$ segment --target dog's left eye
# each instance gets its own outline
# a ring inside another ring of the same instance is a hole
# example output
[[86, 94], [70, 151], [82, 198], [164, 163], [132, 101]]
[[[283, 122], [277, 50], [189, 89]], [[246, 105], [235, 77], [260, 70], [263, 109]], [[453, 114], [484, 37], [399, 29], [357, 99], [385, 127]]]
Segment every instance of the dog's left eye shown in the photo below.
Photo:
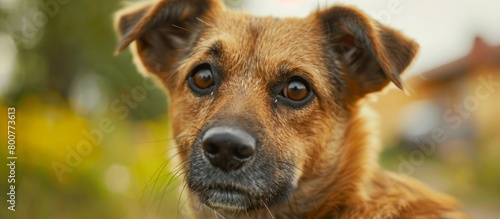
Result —
[[314, 96], [314, 92], [312, 91], [312, 87], [308, 80], [300, 76], [291, 76], [287, 82], [276, 88], [281, 88], [281, 92], [278, 98], [281, 99], [284, 104], [294, 108], [299, 108], [304, 106], [311, 102]]
[[199, 95], [204, 95], [208, 94], [213, 91], [213, 88], [215, 84], [215, 76], [213, 69], [211, 65], [207, 63], [203, 63], [195, 67], [191, 72], [188, 78], [188, 84], [192, 91]]
[[300, 101], [306, 98], [309, 92], [308, 88], [302, 81], [298, 80], [291, 80], [284, 88], [283, 93], [285, 96], [287, 98], [294, 101]]

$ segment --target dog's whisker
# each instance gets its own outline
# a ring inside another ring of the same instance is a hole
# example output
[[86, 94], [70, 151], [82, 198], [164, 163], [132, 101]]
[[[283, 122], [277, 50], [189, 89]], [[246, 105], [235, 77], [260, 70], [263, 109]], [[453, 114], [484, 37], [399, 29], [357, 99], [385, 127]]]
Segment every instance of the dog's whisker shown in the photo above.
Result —
[[187, 184], [184, 184], [181, 190], [177, 203], [177, 210], [179, 214], [180, 210], [181, 212], [184, 205], [188, 200], [188, 198], [186, 198], [186, 199], [183, 203], [182, 205], [178, 205], [181, 203], [181, 199], [184, 191], [187, 186]]
[[[174, 155], [168, 160], [163, 163], [156, 171], [153, 175], [153, 179], [154, 177], [155, 179], [152, 184], [152, 186], [147, 199], [146, 199], [148, 203], [153, 193], [156, 192], [155, 189], [160, 179], [163, 179], [163, 184], [167, 178], [167, 176], [171, 174], [171, 173], [166, 174], [168, 175], [162, 176], [161, 175], [161, 174], [169, 163], [170, 163], [171, 159], [172, 159], [177, 155]], [[140, 199], [141, 200], [146, 191], [147, 188], [150, 187], [149, 182], [145, 187], [141, 196]], [[167, 183], [167, 187], [169, 186], [172, 179]], [[166, 189], [163, 189], [160, 191], [164, 191]], [[175, 175], [171, 177], [174, 178]], [[157, 198], [153, 199], [156, 200]], [[182, 163], [186, 161], [181, 162]], [[179, 152], [180, 153], [183, 151]]]
[[153, 187], [152, 189], [153, 191], [159, 178], [161, 174], [170, 162], [179, 154], [184, 153], [182, 152], [186, 151], [190, 149], [187, 149], [180, 151], [172, 156], [165, 162], [161, 166], [157, 175], [155, 180], [154, 181]]
[[197, 209], [196, 209], [198, 213], [202, 212], [204, 216], [204, 218], [208, 218], [206, 216], [206, 211], [205, 211], [203, 203], [200, 201], [198, 203]]
[[173, 27], [183, 30], [188, 32], [193, 33], [193, 31], [179, 26], [175, 24], [172, 24]]
[[196, 17], [196, 21], [197, 20], [204, 25], [208, 26], [215, 29], [219, 29], [219, 28], [210, 23], [209, 23], [205, 21], [199, 17]]
[[[188, 170], [185, 170], [183, 166], [184, 166], [184, 164], [183, 165], [182, 167], [177, 170], [172, 171], [172, 172], [165, 176], [170, 176], [169, 180], [165, 186], [161, 191], [163, 191], [167, 189], [171, 184], [172, 183], [181, 176], [182, 176], [188, 172]], [[182, 161], [184, 162], [182, 163], [187, 163], [187, 161]]]
[[176, 145], [172, 146], [168, 148], [160, 153], [162, 157], [163, 156], [167, 154], [172, 150], [179, 150], [175, 156], [179, 155], [179, 152], [183, 153], [184, 152], [188, 150], [189, 149], [183, 149], [183, 146], [181, 145]]
[[291, 200], [295, 200], [294, 194], [292, 191], [292, 197], [288, 199], [287, 200], [289, 210], [292, 215], [294, 214], [295, 209], [291, 203]]
[[[248, 219], [250, 219], [250, 216], [247, 209], [245, 208], [244, 210], [246, 215]], [[248, 198], [247, 199], [248, 201]]]
[[[157, 210], [160, 208], [164, 199], [164, 196], [171, 191], [175, 189], [175, 187], [174, 187], [169, 190], [166, 189], [170, 187], [167, 184], [164, 188], [159, 191], [159, 194], [162, 194], [156, 197], [154, 201], [159, 201], [158, 205], [158, 209]], [[174, 178], [176, 178], [185, 173], [181, 173]], [[171, 177], [170, 180], [173, 180], [171, 179], [175, 177]], [[170, 184], [170, 181], [169, 182]]]
[[[162, 173], [160, 173], [163, 169], [168, 163], [169, 162], [163, 162], [161, 166], [160, 164], [160, 168], [157, 169], [153, 175], [153, 179], [158, 173], [158, 175], [154, 181], [153, 186], [151, 189], [151, 191], [147, 199], [148, 200], [149, 200], [154, 191], [155, 186], [159, 176]], [[139, 200], [143, 200], [142, 199], [145, 194], [147, 187], [148, 189], [149, 183], [146, 183], [148, 184], [144, 187], [143, 192], [140, 197]]]
[[170, 186], [170, 184], [180, 177], [187, 173], [188, 171], [189, 170], [184, 170], [180, 169], [179, 171], [175, 172], [173, 176], [171, 177], [169, 181], [165, 187], [165, 189]]
[[224, 219], [226, 219], [226, 218], [215, 210], [213, 210], [213, 211], [216, 215], [218, 219], [218, 215], [219, 216]]
[[271, 211], [265, 202], [261, 200], [261, 203], [264, 205], [272, 219], [274, 219], [273, 213]]

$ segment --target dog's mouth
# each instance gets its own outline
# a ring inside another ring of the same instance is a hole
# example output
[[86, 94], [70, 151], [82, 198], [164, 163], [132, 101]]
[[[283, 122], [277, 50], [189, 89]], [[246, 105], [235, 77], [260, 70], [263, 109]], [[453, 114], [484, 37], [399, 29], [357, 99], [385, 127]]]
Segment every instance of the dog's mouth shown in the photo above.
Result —
[[222, 184], [213, 184], [199, 189], [199, 191], [197, 192], [201, 202], [209, 207], [216, 209], [231, 210], [249, 210], [253, 208], [257, 207], [255, 201], [259, 199], [255, 195], [243, 188], [238, 186]]
[[246, 183], [236, 180], [224, 180], [224, 184], [217, 179], [224, 178], [224, 176], [220, 176], [215, 178], [208, 177], [204, 178], [205, 183], [195, 182], [196, 177], [192, 177], [188, 182], [189, 187], [193, 194], [197, 196], [199, 201], [210, 208], [224, 211], [233, 212], [242, 210], [249, 211], [262, 208], [266, 206], [271, 206], [284, 200], [289, 196], [293, 189], [292, 183], [288, 182], [272, 181], [261, 184], [254, 181], [251, 183]]
[[[258, 170], [251, 173], [232, 174], [222, 173], [211, 168], [204, 170], [189, 171], [187, 179], [188, 186], [193, 195], [195, 195], [200, 202], [210, 208], [224, 211], [233, 212], [242, 210], [249, 211], [258, 209], [273, 205], [287, 199], [293, 190], [292, 181], [284, 180], [272, 179], [272, 174], [266, 174], [262, 176], [255, 174]], [[253, 173], [253, 177], [247, 177]]]

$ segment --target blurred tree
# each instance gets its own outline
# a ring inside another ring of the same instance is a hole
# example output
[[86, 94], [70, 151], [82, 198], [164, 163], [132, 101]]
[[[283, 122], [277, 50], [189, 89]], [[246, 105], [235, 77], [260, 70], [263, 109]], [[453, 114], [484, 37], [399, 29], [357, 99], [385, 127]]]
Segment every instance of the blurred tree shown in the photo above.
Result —
[[[18, 49], [17, 60], [17, 67], [15, 68], [13, 85], [5, 97], [5, 101], [12, 103], [18, 102], [25, 94], [32, 93], [42, 95], [47, 92], [58, 92], [65, 100], [70, 98], [72, 86], [78, 78], [78, 74], [87, 74], [92, 73], [100, 75], [101, 82], [104, 86], [104, 94], [108, 96], [108, 105], [115, 100], [119, 100], [121, 95], [131, 93], [132, 89], [143, 84], [144, 77], [137, 72], [131, 61], [131, 56], [128, 52], [116, 57], [112, 55], [118, 40], [113, 29], [113, 13], [123, 6], [120, 0], [111, 0], [107, 1], [93, 0], [78, 1], [74, 0], [23, 0], [11, 2], [0, 7], [1, 12], [1, 28], [13, 38]], [[157, 88], [148, 92], [147, 98], [136, 107], [131, 109], [132, 118], [150, 119], [166, 112], [166, 98], [161, 89]]]

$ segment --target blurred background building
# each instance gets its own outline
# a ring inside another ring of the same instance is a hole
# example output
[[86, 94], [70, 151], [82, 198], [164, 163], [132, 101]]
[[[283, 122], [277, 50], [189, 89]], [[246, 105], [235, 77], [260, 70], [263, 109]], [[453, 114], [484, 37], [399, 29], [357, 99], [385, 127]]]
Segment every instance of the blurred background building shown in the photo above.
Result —
[[[0, 0], [0, 112], [5, 113], [8, 107], [16, 106], [18, 130], [17, 209], [15, 213], [5, 211], [5, 203], [1, 202], [0, 218], [171, 218], [179, 213], [185, 203], [178, 195], [179, 171], [168, 162], [172, 156], [170, 133], [166, 116], [168, 103], [164, 94], [153, 80], [137, 73], [129, 52], [113, 57], [117, 39], [112, 26], [112, 14], [126, 4], [119, 0]], [[337, 3], [356, 6], [383, 23], [400, 30], [417, 41], [421, 48], [418, 57], [406, 73], [407, 93], [391, 88], [382, 94], [373, 96], [371, 105], [380, 115], [380, 131], [385, 148], [380, 161], [387, 169], [411, 175], [424, 181], [436, 189], [455, 195], [464, 202], [466, 211], [476, 218], [497, 218], [500, 213], [500, 130], [497, 126], [500, 122], [500, 5], [497, 0], [431, 1], [391, 0], [369, 1], [356, 0], [344, 1], [322, 0], [225, 0], [226, 6], [261, 16], [304, 17], [312, 11]], [[74, 154], [84, 144], [91, 145], [89, 154]], [[100, 127], [103, 121], [112, 124], [113, 130], [105, 133]], [[6, 135], [0, 134], [0, 148], [6, 148]], [[0, 191], [7, 193], [6, 180], [0, 180]], [[61, 165], [68, 168], [62, 175], [55, 170]], [[0, 176], [7, 176], [5, 165], [0, 170]], [[6, 127], [0, 124], [0, 133], [6, 133]], [[0, 157], [6, 157], [6, 150], [0, 149]]]

